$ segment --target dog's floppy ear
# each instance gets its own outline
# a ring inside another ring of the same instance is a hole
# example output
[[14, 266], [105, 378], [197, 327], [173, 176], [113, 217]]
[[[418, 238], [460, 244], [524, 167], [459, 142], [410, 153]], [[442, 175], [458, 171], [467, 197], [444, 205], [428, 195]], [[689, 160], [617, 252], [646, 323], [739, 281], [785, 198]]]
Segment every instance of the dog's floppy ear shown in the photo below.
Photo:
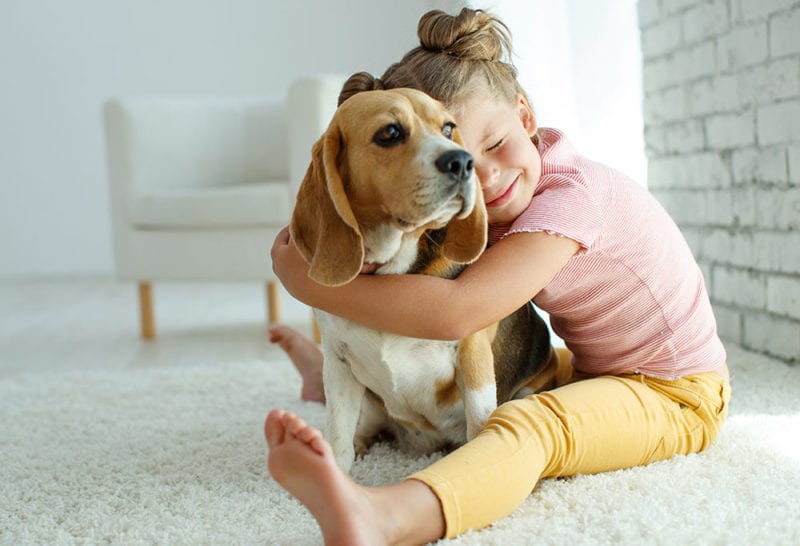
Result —
[[448, 225], [445, 239], [443, 245], [443, 253], [449, 259], [458, 263], [470, 263], [477, 259], [484, 250], [486, 246], [488, 235], [487, 215], [480, 184], [475, 184], [475, 190], [476, 194], [474, 207], [471, 213], [463, 219], [454, 218]]
[[333, 122], [326, 132], [313, 146], [311, 163], [299, 189], [290, 225], [290, 234], [299, 251], [310, 265], [309, 277], [322, 285], [335, 286], [345, 284], [355, 278], [362, 268], [364, 256], [363, 238], [356, 219], [349, 203], [339, 171], [338, 158], [342, 144], [342, 137], [338, 127]]

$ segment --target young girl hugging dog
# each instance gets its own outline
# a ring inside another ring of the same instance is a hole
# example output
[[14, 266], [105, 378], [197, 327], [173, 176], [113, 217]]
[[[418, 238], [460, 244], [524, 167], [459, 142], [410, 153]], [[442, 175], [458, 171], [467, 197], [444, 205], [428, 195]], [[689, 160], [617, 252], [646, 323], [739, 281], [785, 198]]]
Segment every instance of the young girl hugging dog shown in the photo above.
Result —
[[[455, 117], [467, 150], [473, 155], [488, 213], [490, 247], [454, 280], [418, 275], [363, 275], [341, 288], [322, 287], [307, 278], [308, 267], [284, 231], [271, 249], [275, 271], [291, 294], [305, 303], [376, 329], [418, 338], [459, 339], [498, 321], [531, 299], [550, 315], [552, 329], [565, 341], [575, 376], [561, 387], [500, 405], [477, 438], [397, 484], [374, 488], [357, 484], [339, 470], [323, 435], [289, 412], [272, 410], [265, 425], [270, 471], [277, 481], [308, 508], [321, 527], [326, 544], [426, 543], [484, 527], [509, 514], [530, 494], [539, 479], [621, 469], [704, 450], [715, 439], [725, 419], [730, 392], [726, 359], [701, 273], [678, 227], [647, 191], [617, 171], [581, 156], [559, 130], [538, 127], [534, 112], [511, 63], [510, 35], [504, 24], [487, 12], [465, 8], [455, 17], [436, 10], [423, 15], [417, 28], [421, 43], [373, 84], [377, 88], [414, 87], [443, 102]], [[294, 331], [278, 327], [273, 333], [304, 376], [304, 398], [324, 401], [321, 379], [322, 357], [315, 344]]]

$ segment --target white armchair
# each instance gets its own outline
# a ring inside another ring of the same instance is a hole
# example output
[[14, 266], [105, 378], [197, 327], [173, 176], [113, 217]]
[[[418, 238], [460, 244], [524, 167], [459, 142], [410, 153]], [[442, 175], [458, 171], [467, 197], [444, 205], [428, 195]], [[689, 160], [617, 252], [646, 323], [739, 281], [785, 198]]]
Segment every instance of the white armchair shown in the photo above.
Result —
[[142, 338], [150, 339], [156, 336], [151, 283], [155, 281], [266, 281], [270, 323], [279, 320], [278, 285], [270, 264], [269, 249], [277, 232], [289, 221], [296, 193], [309, 163], [311, 147], [325, 130], [335, 110], [344, 76], [321, 76], [294, 81], [286, 97], [274, 99], [233, 97], [223, 98], [178, 97], [136, 98], [116, 98], [105, 103], [104, 112], [116, 272], [121, 280], [138, 282]]

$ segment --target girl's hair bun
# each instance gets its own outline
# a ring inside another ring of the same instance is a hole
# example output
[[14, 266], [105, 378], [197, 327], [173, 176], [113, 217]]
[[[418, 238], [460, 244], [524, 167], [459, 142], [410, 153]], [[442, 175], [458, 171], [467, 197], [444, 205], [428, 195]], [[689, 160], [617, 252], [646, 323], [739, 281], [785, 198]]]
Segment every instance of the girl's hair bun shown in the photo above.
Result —
[[443, 53], [463, 60], [486, 61], [500, 61], [506, 59], [510, 62], [511, 44], [510, 31], [504, 23], [485, 11], [463, 8], [458, 15], [450, 15], [440, 10], [433, 10], [423, 15], [418, 24], [418, 35], [421, 47], [430, 51]]
[[379, 79], [374, 77], [367, 72], [359, 72], [350, 76], [344, 84], [338, 98], [338, 105], [340, 105], [346, 100], [352, 96], [363, 91], [380, 90], [384, 89], [383, 82]]

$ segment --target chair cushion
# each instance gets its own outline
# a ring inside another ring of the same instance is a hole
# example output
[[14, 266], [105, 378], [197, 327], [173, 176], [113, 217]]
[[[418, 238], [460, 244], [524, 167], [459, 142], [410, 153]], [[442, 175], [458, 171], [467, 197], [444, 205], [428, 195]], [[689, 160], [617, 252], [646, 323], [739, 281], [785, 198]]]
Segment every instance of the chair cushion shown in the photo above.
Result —
[[282, 181], [220, 186], [212, 188], [176, 189], [137, 192], [130, 205], [129, 213], [131, 225], [141, 228], [234, 228], [264, 226], [280, 226], [288, 224], [291, 213], [288, 182]]

